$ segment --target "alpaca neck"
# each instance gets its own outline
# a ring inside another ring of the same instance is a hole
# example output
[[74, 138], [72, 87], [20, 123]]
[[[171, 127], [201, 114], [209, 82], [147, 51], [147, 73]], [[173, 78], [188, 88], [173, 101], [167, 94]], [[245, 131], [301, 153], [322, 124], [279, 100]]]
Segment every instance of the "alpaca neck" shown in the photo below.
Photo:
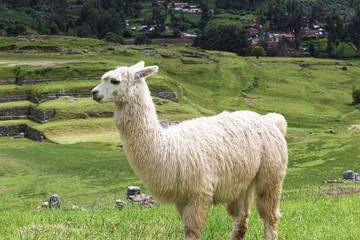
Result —
[[134, 88], [129, 90], [129, 98], [117, 104], [116, 103], [115, 116], [115, 120], [125, 151], [130, 163], [138, 175], [142, 175], [139, 171], [143, 170], [143, 167], [147, 165], [146, 163], [157, 157], [151, 154], [156, 149], [160, 147], [160, 140], [163, 135], [163, 130], [158, 121], [155, 107], [145, 80], [141, 79]]

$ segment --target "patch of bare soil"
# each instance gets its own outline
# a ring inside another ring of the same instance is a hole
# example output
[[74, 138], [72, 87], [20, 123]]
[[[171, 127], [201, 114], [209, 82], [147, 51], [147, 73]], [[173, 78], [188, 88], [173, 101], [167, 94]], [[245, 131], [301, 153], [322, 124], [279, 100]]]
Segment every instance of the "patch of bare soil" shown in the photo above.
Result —
[[4, 186], [3, 184], [1, 187], [0, 185], [0, 193], [7, 190]]
[[[153, 44], [161, 45], [162, 44], [191, 44], [193, 43], [193, 39], [189, 39], [171, 38], [154, 38], [156, 39], [151, 39]], [[126, 39], [125, 40], [125, 44], [130, 45], [130, 44], [134, 44], [134, 38], [128, 38]]]
[[349, 196], [358, 195], [360, 196], [360, 187], [345, 188], [339, 187], [335, 187], [337, 188], [331, 188], [323, 190], [318, 192], [319, 193], [323, 194], [327, 196], [341, 196], [345, 197]]
[[306, 139], [308, 138], [304, 135], [287, 135], [290, 137], [296, 139]]
[[263, 101], [266, 99], [257, 98], [243, 97], [246, 102], [254, 106], [257, 105], [252, 101]]
[[16, 66], [18, 65], [22, 65], [39, 66], [44, 66], [46, 67], [53, 66], [61, 64], [70, 64], [85, 63], [83, 62], [69, 62], [61, 61], [57, 62], [53, 61], [42, 61], [40, 62], [22, 62], [8, 65], [8, 67]]
[[350, 125], [352, 126], [348, 127], [348, 130], [352, 130], [354, 128], [360, 129], [360, 125]]

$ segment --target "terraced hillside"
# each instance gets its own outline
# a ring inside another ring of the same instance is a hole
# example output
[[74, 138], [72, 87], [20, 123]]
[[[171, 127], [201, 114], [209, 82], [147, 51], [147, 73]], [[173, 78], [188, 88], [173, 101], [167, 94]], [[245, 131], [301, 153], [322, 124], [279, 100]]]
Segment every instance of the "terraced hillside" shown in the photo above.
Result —
[[[213, 115], [222, 111], [251, 110], [261, 113], [276, 112], [283, 114], [288, 121], [289, 168], [284, 187], [285, 208], [294, 214], [298, 214], [292, 205], [310, 209], [307, 217], [311, 218], [311, 204], [305, 204], [316, 200], [301, 198], [305, 194], [324, 191], [339, 185], [321, 183], [325, 180], [340, 178], [345, 170], [360, 171], [359, 151], [360, 129], [360, 110], [352, 104], [351, 92], [353, 87], [360, 87], [360, 60], [337, 60], [306, 58], [242, 58], [232, 53], [200, 50], [186, 45], [152, 46], [116, 46], [100, 41], [63, 37], [53, 38], [46, 37], [37, 39], [0, 39], [0, 49], [10, 45], [14, 48], [0, 51], [0, 96], [3, 101], [0, 105], [0, 127], [24, 124], [43, 133], [45, 141], [37, 142], [25, 138], [15, 139], [9, 136], [0, 138], [0, 187], [1, 209], [8, 213], [0, 224], [13, 220], [10, 215], [23, 216], [25, 220], [17, 223], [28, 237], [37, 237], [29, 227], [32, 222], [30, 215], [12, 212], [14, 208], [33, 210], [39, 203], [55, 192], [71, 203], [107, 206], [115, 198], [124, 197], [128, 185], [142, 186], [128, 164], [123, 150], [116, 148], [121, 141], [113, 123], [113, 104], [97, 104], [88, 95], [103, 73], [121, 65], [131, 65], [143, 59], [147, 65], [158, 65], [161, 71], [147, 80], [151, 91], [158, 92], [175, 92], [179, 102], [154, 96], [159, 119], [166, 121], [182, 121], [197, 117]], [[154, 228], [151, 222], [143, 225], [152, 236], [176, 238], [181, 235], [180, 225], [170, 225], [169, 230]], [[279, 227], [286, 230], [281, 239], [302, 239], [293, 231], [292, 217], [288, 215]], [[227, 235], [211, 235], [211, 231], [228, 232], [211, 226], [223, 225], [217, 220], [212, 220], [204, 231], [208, 231], [207, 239], [227, 239]], [[158, 221], [175, 221], [174, 208], [165, 206], [145, 212], [150, 216], [170, 212], [169, 220]], [[335, 211], [341, 212], [340, 204], [359, 209], [359, 203], [351, 200], [333, 201]], [[0, 236], [16, 238], [19, 231], [15, 228], [10, 227], [0, 231]], [[213, 209], [210, 219], [225, 218], [225, 210], [220, 207]], [[306, 236], [325, 237], [327, 233], [308, 227]], [[33, 47], [37, 44], [56, 44], [57, 49], [50, 51]], [[334, 234], [339, 230], [351, 238], [357, 231], [346, 233], [346, 228], [328, 230]], [[358, 183], [340, 184], [341, 188], [359, 189]], [[42, 118], [39, 114], [51, 110], [54, 114], [50, 118]], [[89, 234], [96, 226], [90, 224], [81, 230]], [[111, 225], [128, 224], [134, 227], [130, 222], [119, 223], [110, 219]], [[106, 228], [104, 232], [118, 239], [122, 235], [113, 235]], [[254, 230], [252, 239], [263, 236]], [[88, 218], [82, 215], [75, 215], [82, 226], [81, 218]], [[53, 237], [50, 230], [44, 230], [48, 237]], [[9, 114], [16, 115], [12, 120], [8, 120]], [[62, 230], [67, 226], [55, 225]], [[324, 222], [322, 227], [334, 223]], [[42, 79], [37, 83], [27, 81]], [[325, 204], [333, 200], [321, 200]], [[102, 238], [100, 233], [93, 238]], [[155, 234], [151, 229], [157, 229]]]

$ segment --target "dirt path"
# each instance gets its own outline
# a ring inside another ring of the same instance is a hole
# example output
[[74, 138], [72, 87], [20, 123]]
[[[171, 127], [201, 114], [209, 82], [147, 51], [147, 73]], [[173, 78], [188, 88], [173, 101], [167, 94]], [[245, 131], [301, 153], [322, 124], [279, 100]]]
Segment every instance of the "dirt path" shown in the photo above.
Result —
[[360, 195], [360, 188], [355, 187], [347, 188], [337, 187], [335, 188], [331, 188], [320, 191], [320, 193], [322, 193], [326, 195], [327, 196], [332, 196], [337, 195], [345, 197], [347, 196]]
[[354, 128], [360, 129], [360, 125], [350, 125], [352, 126], [348, 127], [348, 130], [352, 130]]
[[246, 96], [243, 97], [246, 102], [254, 106], [257, 105], [253, 102], [251, 101], [264, 101], [265, 99], [256, 98], [244, 97]]
[[42, 61], [40, 62], [21, 62], [8, 65], [8, 67], [16, 66], [18, 65], [22, 65], [39, 66], [44, 66], [48, 67], [49, 66], [53, 66], [61, 64], [69, 64], [86, 63], [84, 62], [73, 62], [67, 61], [69, 62], [63, 61], [58, 61], [60, 62], [52, 61]]
[[8, 62], [6, 62], [0, 62], [0, 64], [4, 64]]

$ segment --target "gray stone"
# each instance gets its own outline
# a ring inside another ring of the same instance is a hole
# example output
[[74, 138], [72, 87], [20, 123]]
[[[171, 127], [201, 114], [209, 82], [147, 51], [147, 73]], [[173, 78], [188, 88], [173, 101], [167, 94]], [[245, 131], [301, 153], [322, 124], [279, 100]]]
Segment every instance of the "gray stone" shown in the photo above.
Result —
[[60, 209], [60, 199], [58, 195], [57, 194], [53, 194], [49, 199], [48, 201], [49, 203], [49, 208], [55, 207], [56, 208]]
[[117, 201], [116, 199], [116, 204], [119, 210], [121, 210], [126, 204], [126, 202], [120, 199], [118, 199]]
[[75, 210], [79, 208], [77, 205], [78, 204], [74, 204], [71, 208], [73, 210]]
[[151, 95], [151, 96], [156, 97], [157, 97], [170, 100], [175, 102], [179, 102], [178, 98], [177, 97], [175, 92], [168, 92], [154, 91], [150, 91]]
[[360, 181], [360, 174], [359, 173], [355, 173], [354, 176], [354, 180], [359, 181]]
[[152, 196], [144, 194], [140, 194], [142, 195], [137, 195], [134, 200], [135, 203], [141, 205], [145, 208], [147, 208], [153, 206], [154, 203], [153, 198]]
[[354, 171], [350, 170], [343, 173], [343, 178], [346, 179], [354, 180], [355, 179], [355, 175]]
[[134, 186], [129, 186], [127, 190], [127, 197], [129, 200], [129, 196], [134, 196], [140, 194], [140, 187]]
[[151, 200], [152, 198], [152, 196], [144, 194], [140, 194], [142, 195], [137, 195], [134, 200], [136, 202], [141, 202], [147, 200]]
[[14, 139], [24, 138], [25, 137], [25, 133], [24, 132], [20, 132], [19, 135], [15, 136]]
[[81, 211], [88, 211], [96, 209], [94, 208], [96, 207], [92, 206], [84, 205], [86, 206], [82, 206]]
[[144, 55], [149, 56], [153, 56], [157, 53], [156, 52], [148, 50], [143, 50], [141, 51]]

